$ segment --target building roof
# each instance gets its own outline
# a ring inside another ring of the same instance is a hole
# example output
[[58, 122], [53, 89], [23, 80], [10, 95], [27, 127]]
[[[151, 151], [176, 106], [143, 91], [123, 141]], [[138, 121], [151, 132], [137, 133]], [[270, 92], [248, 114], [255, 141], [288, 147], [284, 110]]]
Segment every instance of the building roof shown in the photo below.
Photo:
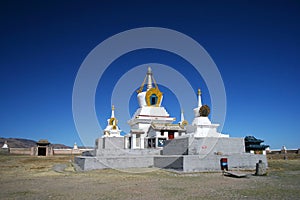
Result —
[[144, 133], [144, 131], [140, 129], [131, 129], [131, 131], [129, 132], [136, 134], [140, 134]]
[[180, 131], [184, 131], [187, 130], [183, 127], [179, 125], [181, 124], [164, 124], [152, 123], [151, 126], [153, 129], [158, 130], [169, 130]]
[[41, 139], [36, 143], [39, 145], [48, 145], [51, 143], [46, 139]]

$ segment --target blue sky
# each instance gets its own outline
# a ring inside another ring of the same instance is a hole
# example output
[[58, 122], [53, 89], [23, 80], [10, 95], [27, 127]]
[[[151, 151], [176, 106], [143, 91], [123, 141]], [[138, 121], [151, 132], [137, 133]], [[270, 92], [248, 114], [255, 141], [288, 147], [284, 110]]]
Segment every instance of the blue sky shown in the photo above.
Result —
[[[139, 27], [163, 27], [178, 31], [191, 37], [204, 47], [216, 64], [223, 79], [227, 98], [227, 115], [222, 132], [234, 137], [244, 137], [249, 134], [262, 139], [273, 148], [281, 148], [282, 144], [290, 148], [299, 148], [300, 135], [299, 131], [299, 91], [300, 13], [300, 3], [296, 1], [168, 1], [162, 2], [156, 1], [6, 1], [0, 1], [0, 45], [0, 74], [1, 82], [0, 87], [2, 94], [0, 100], [0, 137], [17, 137], [35, 139], [47, 138], [50, 142], [71, 145], [75, 142], [80, 143], [80, 139], [74, 124], [72, 112], [72, 91], [77, 72], [85, 58], [99, 43], [120, 32]], [[125, 54], [108, 67], [98, 85], [95, 106], [100, 125], [105, 128], [106, 120], [110, 115], [110, 99], [113, 86], [122, 75], [137, 65], [148, 63], [162, 63], [180, 71], [190, 82], [195, 92], [199, 86], [203, 91], [203, 102], [210, 105], [210, 97], [201, 76], [194, 74], [191, 66], [176, 55], [158, 50], [140, 50]], [[180, 109], [174, 95], [168, 88], [160, 87], [165, 95], [163, 104], [171, 115], [179, 119]], [[129, 108], [131, 115], [137, 107], [133, 90], [130, 105], [123, 105]], [[139, 88], [142, 77], [131, 81]], [[191, 123], [192, 111], [184, 110]], [[123, 115], [116, 110], [116, 115]]]

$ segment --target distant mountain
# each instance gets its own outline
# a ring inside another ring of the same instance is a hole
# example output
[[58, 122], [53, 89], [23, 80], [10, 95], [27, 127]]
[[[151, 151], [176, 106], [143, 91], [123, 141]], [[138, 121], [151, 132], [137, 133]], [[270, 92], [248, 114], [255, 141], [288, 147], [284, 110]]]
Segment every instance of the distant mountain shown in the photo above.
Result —
[[36, 141], [27, 139], [11, 138], [0, 138], [0, 147], [2, 147], [6, 140], [8, 145], [11, 148], [27, 148], [31, 147], [36, 146]]
[[[2, 147], [5, 142], [6, 141], [7, 141], [8, 147], [11, 148], [28, 148], [32, 147], [37, 146], [37, 141], [32, 140], [28, 139], [16, 138], [4, 138], [0, 137], [0, 148]], [[54, 148], [62, 149], [67, 148], [72, 148], [63, 144], [49, 144]]]
[[49, 144], [55, 149], [69, 149], [74, 147], [67, 146], [63, 144]]

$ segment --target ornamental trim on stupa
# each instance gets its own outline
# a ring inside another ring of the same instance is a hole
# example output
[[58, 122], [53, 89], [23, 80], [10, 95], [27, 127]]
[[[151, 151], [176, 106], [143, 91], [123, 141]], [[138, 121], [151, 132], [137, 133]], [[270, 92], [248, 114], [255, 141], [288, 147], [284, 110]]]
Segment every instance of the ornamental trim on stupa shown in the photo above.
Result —
[[[131, 120], [128, 121], [128, 123], [132, 129], [141, 129], [146, 133], [151, 123], [173, 123], [176, 119], [171, 117], [164, 107], [161, 106], [163, 98], [163, 93], [159, 89], [157, 84], [153, 76], [152, 70], [149, 66], [147, 73], [142, 84], [137, 92], [137, 96], [139, 107], [136, 111]], [[144, 87], [147, 82], [146, 89], [144, 91]], [[145, 127], [141, 124], [148, 125]]]

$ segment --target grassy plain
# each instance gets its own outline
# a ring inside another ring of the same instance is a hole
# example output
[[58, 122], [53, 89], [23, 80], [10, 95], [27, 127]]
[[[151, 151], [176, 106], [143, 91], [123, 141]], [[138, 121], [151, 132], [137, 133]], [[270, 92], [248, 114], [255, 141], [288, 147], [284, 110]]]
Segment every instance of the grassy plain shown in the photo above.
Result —
[[[75, 172], [71, 161], [73, 158], [69, 156], [37, 157], [9, 155], [0, 155], [0, 199], [219, 199], [300, 199], [300, 159], [287, 160], [279, 159], [269, 159], [269, 167], [267, 176], [250, 176], [247, 178], [237, 178], [225, 177], [220, 173], [179, 173], [155, 169], [151, 172], [145, 172], [139, 169], [132, 170], [131, 173], [114, 170], [97, 170], [86, 172]], [[250, 174], [255, 172], [246, 172]]]

